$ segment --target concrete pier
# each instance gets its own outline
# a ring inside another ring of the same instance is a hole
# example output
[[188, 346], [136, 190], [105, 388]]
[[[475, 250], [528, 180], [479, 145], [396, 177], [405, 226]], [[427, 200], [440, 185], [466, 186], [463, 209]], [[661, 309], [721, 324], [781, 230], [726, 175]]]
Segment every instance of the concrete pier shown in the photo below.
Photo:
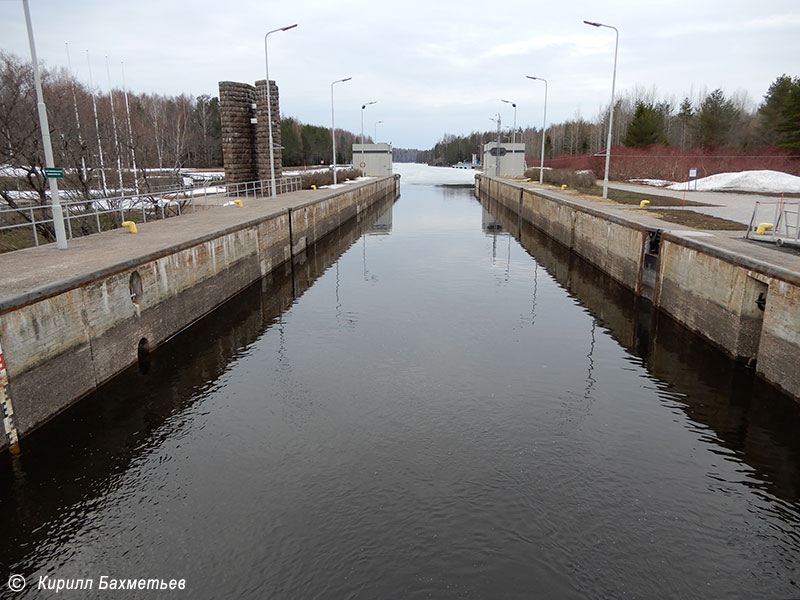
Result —
[[398, 176], [347, 183], [334, 189], [304, 190], [269, 198], [243, 198], [243, 206], [217, 206], [176, 218], [143, 224], [136, 235], [120, 229], [70, 241], [69, 250], [58, 251], [53, 244], [0, 255], [0, 341], [8, 382], [4, 389], [3, 408], [13, 412], [13, 431], [0, 435], [0, 451], [12, 440], [27, 433], [138, 360], [140, 355], [148, 352], [311, 245], [353, 218], [357, 220], [372, 203], [398, 194]]
[[743, 239], [741, 232], [697, 231], [656, 219], [639, 210], [552, 191], [530, 183], [477, 175], [474, 194], [484, 202], [496, 202], [582, 257], [635, 293], [652, 301], [657, 308], [733, 357], [754, 366], [758, 375], [796, 399], [800, 399], [800, 369], [797, 362], [800, 355], [800, 258], [797, 254]]

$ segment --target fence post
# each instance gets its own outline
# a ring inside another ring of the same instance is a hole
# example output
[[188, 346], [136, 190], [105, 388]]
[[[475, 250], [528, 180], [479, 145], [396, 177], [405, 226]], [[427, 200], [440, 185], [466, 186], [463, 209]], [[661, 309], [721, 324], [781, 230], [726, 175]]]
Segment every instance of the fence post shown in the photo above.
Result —
[[32, 207], [30, 210], [31, 222], [32, 226], [35, 245], [37, 247], [39, 246], [38, 235], [36, 228], [36, 223], [34, 213]]

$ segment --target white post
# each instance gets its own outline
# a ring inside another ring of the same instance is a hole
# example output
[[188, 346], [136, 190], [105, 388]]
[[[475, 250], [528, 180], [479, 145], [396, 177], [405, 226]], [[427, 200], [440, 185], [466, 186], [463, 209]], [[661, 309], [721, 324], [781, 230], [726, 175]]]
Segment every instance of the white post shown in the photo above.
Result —
[[85, 156], [85, 145], [82, 138], [81, 127], [78, 108], [73, 75], [71, 67], [71, 60], [68, 43], [66, 41], [65, 43], [67, 54], [71, 88], [77, 129], [78, 141], [81, 148], [81, 176], [85, 185], [88, 181], [88, 177]]
[[543, 168], [545, 149], [546, 125], [546, 116], [547, 100], [548, 84], [547, 80], [538, 77], [526, 76], [528, 79], [543, 81], [545, 84], [544, 111], [542, 131], [541, 158], [540, 156], [540, 172], [539, 183], [543, 184]]
[[374, 136], [373, 140], [377, 145], [377, 125], [384, 122], [383, 120], [378, 120], [380, 121], [376, 121], [374, 125]]
[[123, 85], [123, 90], [125, 99], [125, 103], [129, 136], [129, 141], [131, 153], [133, 174], [134, 178], [134, 187], [136, 196], [139, 197], [139, 191], [134, 144], [132, 134], [132, 128], [130, 115], [128, 95], [125, 81], [124, 62], [121, 61]]
[[366, 175], [365, 170], [365, 166], [362, 166], [365, 164], [364, 149], [364, 111], [367, 105], [376, 104], [376, 101], [372, 101], [366, 103], [362, 105], [361, 110], [361, 142], [362, 148], [361, 155], [361, 166], [362, 176]]
[[347, 78], [338, 80], [331, 82], [331, 106], [332, 124], [331, 128], [332, 138], [332, 146], [333, 154], [332, 158], [333, 178], [333, 184], [337, 185], [336, 160], [336, 144], [335, 135], [334, 112], [334, 100], [333, 87], [336, 83], [345, 82], [353, 79], [349, 77]]
[[[32, 61], [34, 80], [37, 98], [37, 108], [44, 149], [46, 168], [55, 168], [45, 102], [44, 101], [33, 33], [31, 18], [27, 0], [22, 0], [23, 7], [25, 15]], [[48, 177], [51, 196], [51, 204], [57, 245], [58, 249], [67, 249], [66, 233], [62, 208], [60, 203], [57, 182], [56, 178]]]
[[515, 142], [516, 130], [516, 115], [517, 107], [516, 103], [512, 102], [508, 100], [501, 100], [501, 102], [511, 104], [514, 109], [513, 127], [512, 136], [512, 144], [516, 143]]
[[91, 63], [89, 57], [89, 52], [87, 48], [86, 52], [90, 83], [90, 89], [92, 100], [93, 113], [96, 129], [98, 148], [98, 156], [100, 165], [101, 181], [103, 196], [107, 197], [109, 196], [104, 164], [104, 157], [102, 147], [102, 142], [99, 127], [99, 122], [97, 113], [96, 100], [93, 84], [91, 68]]
[[114, 139], [114, 143], [117, 155], [117, 167], [120, 190], [120, 196], [124, 196], [124, 186], [121, 168], [121, 157], [120, 148], [117, 130], [113, 97], [113, 90], [111, 84], [109, 63], [108, 60], [108, 56], [106, 56], [107, 75], [109, 87], [109, 92], [112, 122], [112, 128]]
[[267, 32], [264, 37], [265, 53], [266, 83], [265, 92], [268, 116], [268, 137], [270, 161], [271, 195], [273, 197], [277, 196], [274, 163], [274, 148], [271, 113], [271, 102], [270, 85], [268, 65], [267, 37], [272, 33], [288, 30], [297, 27], [297, 23], [289, 26]]
[[597, 27], [605, 27], [615, 30], [615, 51], [613, 72], [612, 79], [612, 85], [611, 102], [609, 110], [609, 120], [604, 180], [602, 196], [605, 200], [608, 196], [609, 171], [612, 137], [613, 123], [614, 103], [615, 83], [617, 60], [619, 32], [615, 27], [608, 25], [599, 23], [584, 21], [585, 24]]

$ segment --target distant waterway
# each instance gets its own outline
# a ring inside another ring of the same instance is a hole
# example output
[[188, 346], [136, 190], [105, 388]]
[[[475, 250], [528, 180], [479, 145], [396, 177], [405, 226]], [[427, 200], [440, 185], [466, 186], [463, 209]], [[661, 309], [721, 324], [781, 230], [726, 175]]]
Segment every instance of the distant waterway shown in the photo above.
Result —
[[559, 246], [495, 206], [481, 206], [469, 188], [403, 184], [398, 202], [387, 201], [246, 291], [154, 352], [149, 362], [126, 372], [24, 440], [21, 456], [0, 455], [0, 586], [14, 573], [26, 577], [27, 588], [11, 598], [57, 597], [35, 588], [40, 578], [91, 578], [93, 588], [59, 593], [62, 598], [111, 598], [99, 578], [185, 580], [185, 592], [116, 592], [127, 597], [241, 598], [786, 598], [800, 595], [800, 407]]

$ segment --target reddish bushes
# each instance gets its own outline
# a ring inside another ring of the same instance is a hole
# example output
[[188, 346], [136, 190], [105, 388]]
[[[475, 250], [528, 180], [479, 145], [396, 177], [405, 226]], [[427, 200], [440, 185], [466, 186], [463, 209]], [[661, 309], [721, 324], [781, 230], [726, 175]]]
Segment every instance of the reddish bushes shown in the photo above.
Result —
[[[698, 168], [698, 177], [704, 177], [719, 173], [752, 170], [774, 170], [800, 176], [800, 159], [791, 157], [786, 151], [776, 148], [764, 148], [752, 153], [723, 148], [712, 149], [682, 149], [658, 144], [643, 148], [636, 148], [620, 146], [613, 146], [611, 156], [610, 175], [612, 179], [624, 180], [638, 178], [666, 179], [673, 181], [686, 181], [689, 168]], [[605, 165], [605, 155], [599, 154], [577, 156], [561, 155], [544, 163], [551, 168], [588, 169], [602, 177]]]

